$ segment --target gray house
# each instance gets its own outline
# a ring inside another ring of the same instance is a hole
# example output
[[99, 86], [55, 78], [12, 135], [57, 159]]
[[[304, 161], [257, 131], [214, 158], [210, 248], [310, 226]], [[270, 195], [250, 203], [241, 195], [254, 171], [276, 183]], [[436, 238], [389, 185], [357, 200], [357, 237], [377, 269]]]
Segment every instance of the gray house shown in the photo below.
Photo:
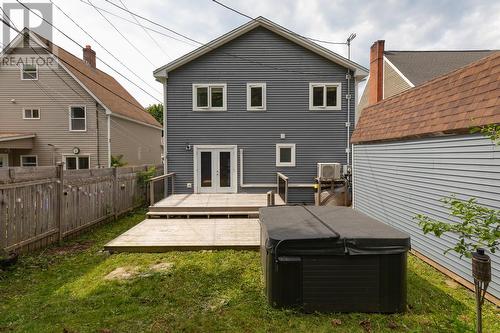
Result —
[[162, 127], [118, 81], [96, 67], [96, 55], [89, 45], [83, 49], [81, 59], [30, 30], [24, 29], [2, 52], [0, 66], [0, 167], [19, 166], [49, 166], [62, 161], [67, 169], [81, 169], [109, 167], [112, 156], [123, 155], [123, 161], [131, 165], [161, 163], [162, 145], [161, 147]]
[[276, 187], [276, 173], [280, 172], [289, 177], [289, 202], [313, 202], [313, 180], [317, 176], [317, 162], [339, 162], [346, 165], [349, 160], [349, 138], [354, 125], [355, 87], [367, 74], [367, 69], [264, 18], [260, 17], [249, 22], [155, 71], [154, 76], [164, 84], [165, 100], [165, 169], [176, 174], [176, 193], [217, 193], [264, 192]]
[[[424, 235], [414, 219], [419, 213], [444, 222], [456, 221], [439, 200], [454, 194], [459, 199], [477, 198], [478, 203], [500, 211], [500, 147], [483, 135], [470, 133], [470, 128], [491, 124], [500, 124], [500, 51], [492, 55], [368, 107], [363, 111], [353, 136], [353, 208], [406, 232], [411, 235], [413, 250], [434, 266], [466, 285], [471, 286], [471, 262], [451, 252], [444, 256], [444, 251], [454, 245], [457, 237], [447, 234], [439, 239], [430, 234]], [[490, 300], [500, 303], [500, 255], [495, 253], [492, 257], [492, 281], [489, 288]]]

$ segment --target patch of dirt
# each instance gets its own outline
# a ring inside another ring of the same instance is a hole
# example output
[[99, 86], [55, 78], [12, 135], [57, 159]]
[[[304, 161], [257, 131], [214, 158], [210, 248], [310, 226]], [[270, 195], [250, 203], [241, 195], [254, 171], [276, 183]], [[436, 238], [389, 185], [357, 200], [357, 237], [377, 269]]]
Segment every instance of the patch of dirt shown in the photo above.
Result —
[[55, 247], [47, 251], [48, 254], [57, 255], [63, 255], [76, 253], [84, 251], [90, 248], [94, 243], [93, 241], [87, 240], [88, 241], [83, 241], [69, 244], [67, 245]]
[[154, 272], [166, 272], [171, 271], [172, 267], [173, 269], [174, 264], [170, 262], [161, 262], [163, 263], [158, 263], [153, 265], [149, 267], [150, 270]]
[[135, 278], [139, 273], [139, 267], [135, 266], [129, 266], [127, 267], [119, 267], [114, 270], [108, 274], [104, 277], [104, 280], [127, 280]]
[[342, 321], [339, 319], [332, 319], [331, 323], [333, 327], [334, 326], [335, 327], [336, 326], [340, 326], [342, 325]]
[[453, 280], [449, 279], [446, 279], [445, 282], [446, 285], [452, 289], [457, 289], [459, 286], [459, 284]]
[[359, 325], [363, 328], [364, 332], [369, 333], [373, 332], [372, 331], [372, 328], [370, 320], [364, 320], [360, 322]]

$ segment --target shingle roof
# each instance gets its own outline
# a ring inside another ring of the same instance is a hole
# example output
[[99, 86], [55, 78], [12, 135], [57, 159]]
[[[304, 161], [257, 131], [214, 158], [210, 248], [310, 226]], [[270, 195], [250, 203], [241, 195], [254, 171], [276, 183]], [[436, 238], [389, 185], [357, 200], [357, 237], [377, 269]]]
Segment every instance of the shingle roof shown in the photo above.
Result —
[[416, 86], [439, 76], [445, 74], [492, 54], [496, 52], [495, 50], [463, 50], [459, 51], [385, 51], [384, 55], [404, 76]]
[[94, 95], [113, 113], [141, 122], [161, 128], [162, 126], [152, 115], [145, 111], [144, 107], [117, 81], [113, 77], [98, 69], [88, 65], [81, 59], [39, 35], [34, 33], [40, 40], [48, 46], [51, 51], [74, 76]]
[[467, 131], [472, 127], [496, 123], [500, 123], [500, 51], [485, 58], [430, 81], [422, 85], [408, 90], [364, 109], [352, 137], [352, 142], [357, 143], [387, 140], [397, 140], [406, 138], [428, 136]]

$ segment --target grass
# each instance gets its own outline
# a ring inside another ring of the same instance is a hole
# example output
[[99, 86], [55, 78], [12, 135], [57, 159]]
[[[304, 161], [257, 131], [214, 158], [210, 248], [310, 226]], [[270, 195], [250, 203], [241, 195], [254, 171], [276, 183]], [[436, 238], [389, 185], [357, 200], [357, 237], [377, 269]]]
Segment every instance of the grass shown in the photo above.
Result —
[[[118, 221], [99, 227], [60, 247], [53, 247], [32, 255], [24, 256], [16, 266], [0, 274], [0, 332], [220, 332], [392, 332], [472, 332], [474, 328], [474, 295], [413, 256], [409, 256], [408, 287], [408, 311], [403, 314], [386, 315], [378, 314], [304, 314], [290, 310], [277, 310], [268, 306], [264, 295], [258, 251], [229, 251], [174, 252], [159, 254], [122, 254], [108, 255], [100, 251], [103, 244], [142, 220], [145, 213], [141, 211], [127, 216]], [[484, 310], [484, 332], [500, 332], [500, 315], [492, 304], [486, 303]], [[115, 268], [137, 266], [140, 274], [135, 278], [128, 280], [108, 281], [103, 278]], [[151, 273], [150, 266], [162, 262], [174, 263], [170, 271]]]

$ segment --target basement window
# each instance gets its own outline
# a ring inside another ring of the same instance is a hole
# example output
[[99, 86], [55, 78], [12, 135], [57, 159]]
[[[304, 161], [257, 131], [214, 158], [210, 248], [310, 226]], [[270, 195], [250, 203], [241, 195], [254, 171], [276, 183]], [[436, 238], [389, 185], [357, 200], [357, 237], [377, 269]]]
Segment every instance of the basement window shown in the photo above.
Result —
[[21, 73], [21, 79], [24, 80], [37, 80], [38, 78], [38, 69], [36, 65], [34, 64], [22, 64]]
[[341, 110], [341, 83], [310, 83], [309, 100], [309, 106], [310, 110]]
[[88, 156], [79, 156], [74, 155], [70, 156], [66, 156], [65, 159], [65, 169], [70, 170], [89, 169], [90, 165], [90, 157]]
[[247, 111], [266, 111], [266, 83], [247, 83]]
[[227, 88], [226, 84], [193, 84], [193, 111], [227, 111]]
[[296, 145], [294, 144], [276, 144], [276, 166], [279, 167], [295, 167], [295, 157]]
[[37, 162], [37, 155], [21, 155], [20, 159], [21, 159], [20, 163], [22, 167], [33, 167], [38, 165]]

